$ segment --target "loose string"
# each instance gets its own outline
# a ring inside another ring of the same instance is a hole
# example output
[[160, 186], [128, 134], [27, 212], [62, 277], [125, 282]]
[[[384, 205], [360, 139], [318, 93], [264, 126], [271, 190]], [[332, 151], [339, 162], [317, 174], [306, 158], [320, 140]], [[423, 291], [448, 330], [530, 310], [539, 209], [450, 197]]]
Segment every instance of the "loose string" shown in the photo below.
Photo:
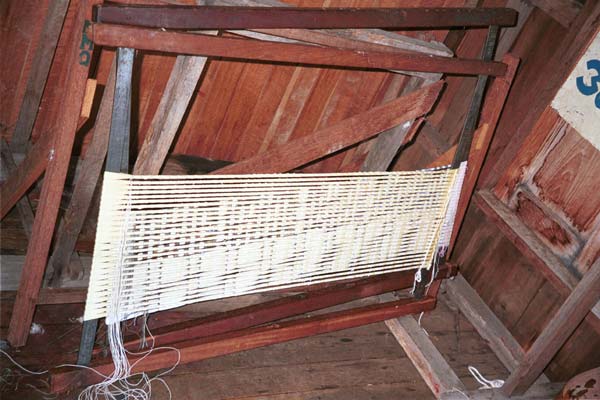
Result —
[[496, 379], [491, 381], [485, 378], [476, 368], [472, 366], [468, 366], [468, 370], [477, 382], [482, 385], [479, 389], [490, 389], [499, 388], [504, 385], [504, 380]]
[[[150, 338], [152, 344], [149, 350], [142, 352], [132, 352], [123, 348], [124, 353], [135, 356], [143, 355], [124, 371], [119, 371], [108, 376], [91, 367], [80, 365], [67, 363], [56, 366], [55, 369], [68, 367], [84, 369], [91, 371], [104, 379], [104, 381], [86, 388], [78, 395], [78, 400], [96, 400], [100, 399], [109, 400], [119, 400], [125, 398], [133, 400], [150, 400], [152, 396], [152, 386], [153, 382], [158, 382], [164, 386], [169, 395], [170, 400], [172, 397], [172, 392], [163, 377], [171, 372], [179, 365], [181, 358], [180, 351], [173, 347], [168, 346], [154, 347], [154, 337], [147, 325], [146, 321], [144, 321], [144, 329]], [[144, 372], [130, 375], [131, 370], [140, 362], [147, 357], [154, 351], [161, 351], [168, 350], [176, 352], [177, 356], [177, 361], [168, 369], [152, 377]], [[0, 353], [7, 357], [16, 367], [29, 374], [34, 375], [41, 375], [49, 373], [49, 370], [37, 371], [30, 370], [20, 364], [4, 350], [0, 349]], [[48, 396], [53, 395], [34, 387], [35, 390]], [[139, 376], [138, 380], [133, 379]]]

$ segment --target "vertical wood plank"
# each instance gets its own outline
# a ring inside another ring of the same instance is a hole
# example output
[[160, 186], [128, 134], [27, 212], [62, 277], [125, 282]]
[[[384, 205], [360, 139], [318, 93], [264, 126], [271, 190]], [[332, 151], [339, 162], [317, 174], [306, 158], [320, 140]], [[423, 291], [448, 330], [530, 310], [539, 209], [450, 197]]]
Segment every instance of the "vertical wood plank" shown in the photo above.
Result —
[[505, 77], [495, 78], [489, 90], [484, 103], [481, 115], [481, 125], [478, 134], [474, 134], [475, 143], [470, 149], [468, 158], [467, 171], [461, 192], [451, 239], [449, 246], [448, 253], [450, 257], [455, 244], [472, 195], [474, 191], [497, 125], [506, 101], [519, 64], [519, 59], [507, 53], [502, 60], [508, 67]]
[[48, 265], [49, 284], [54, 287], [59, 283], [65, 269], [69, 264], [78, 237], [85, 222], [106, 156], [111, 122], [112, 107], [114, 96], [116, 63], [113, 61], [96, 119], [93, 135], [88, 147], [68, 207], [59, 225], [53, 252]]
[[83, 0], [78, 9], [71, 37], [67, 68], [65, 78], [67, 93], [63, 103], [62, 122], [57, 128], [54, 139], [52, 155], [48, 163], [31, 237], [14, 306], [8, 333], [8, 341], [15, 347], [23, 346], [27, 339], [44, 273], [49, 249], [52, 238], [72, 149], [83, 100], [93, 44], [88, 36], [89, 18], [91, 18], [92, 0]]

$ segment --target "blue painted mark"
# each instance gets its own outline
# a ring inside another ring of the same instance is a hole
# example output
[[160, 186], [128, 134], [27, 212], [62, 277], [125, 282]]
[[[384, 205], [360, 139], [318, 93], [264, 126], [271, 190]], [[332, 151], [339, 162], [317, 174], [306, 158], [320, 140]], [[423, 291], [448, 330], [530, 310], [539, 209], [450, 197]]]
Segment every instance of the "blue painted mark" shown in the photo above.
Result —
[[589, 84], [586, 84], [583, 76], [576, 77], [576, 84], [577, 88], [583, 95], [588, 96], [596, 95], [594, 103], [597, 108], [600, 109], [600, 60], [596, 59], [586, 61], [587, 70], [595, 72], [595, 76], [592, 76]]
[[93, 43], [87, 35], [87, 30], [91, 25], [91, 21], [87, 20], [84, 23], [82, 35], [82, 40], [80, 46], [81, 50], [79, 54], [79, 64], [85, 66], [89, 65], [91, 58], [91, 53], [93, 49]]

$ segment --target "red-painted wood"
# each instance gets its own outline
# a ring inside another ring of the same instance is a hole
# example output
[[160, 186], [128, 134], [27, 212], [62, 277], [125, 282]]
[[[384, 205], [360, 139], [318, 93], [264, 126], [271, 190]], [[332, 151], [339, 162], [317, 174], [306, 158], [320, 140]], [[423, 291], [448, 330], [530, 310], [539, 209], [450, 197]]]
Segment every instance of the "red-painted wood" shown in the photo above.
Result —
[[[355, 300], [411, 287], [414, 279], [414, 271], [405, 271], [360, 280], [306, 293], [299, 294], [206, 317], [187, 321], [159, 328], [153, 330], [154, 345], [158, 346], [176, 342], [215, 335], [239, 329], [243, 329], [325, 308]], [[444, 279], [455, 275], [457, 271], [456, 267], [451, 265], [442, 265], [439, 271], [437, 280]], [[125, 341], [125, 347], [134, 350], [140, 344], [140, 338]], [[96, 349], [95, 354], [99, 354], [100, 349]]]
[[[428, 311], [435, 307], [436, 299], [428, 296], [421, 300], [407, 299], [378, 304], [280, 323], [266, 326], [235, 331], [220, 335], [177, 343], [176, 347], [179, 351], [181, 365], [192, 362], [297, 339], [309, 336], [345, 329], [381, 321], [405, 315]], [[51, 371], [51, 389], [53, 393], [63, 392], [74, 387], [96, 383], [103, 379], [91, 370], [76, 370], [66, 371], [62, 369]], [[178, 354], [172, 350], [158, 350], [143, 358], [131, 358], [130, 363], [136, 363], [131, 373], [146, 372], [173, 366], [178, 359]], [[90, 365], [98, 372], [109, 375], [113, 370], [112, 360], [106, 359]]]
[[213, 172], [217, 174], [272, 173], [289, 171], [369, 138], [385, 130], [400, 124], [414, 119], [428, 112], [435, 101], [443, 85], [441, 81], [407, 95], [344, 120], [332, 126], [283, 144], [249, 159], [231, 165]]
[[79, 7], [74, 23], [69, 55], [66, 62], [64, 81], [68, 95], [63, 99], [61, 121], [56, 130], [52, 147], [52, 153], [47, 166], [44, 181], [30, 241], [22, 272], [23, 279], [21, 279], [11, 319], [8, 335], [9, 342], [16, 347], [23, 346], [27, 340], [42, 281], [62, 195], [62, 191], [67, 173], [85, 91], [90, 62], [85, 63], [86, 56], [91, 57], [91, 45], [85, 23], [91, 16], [92, 0], [83, 0]]
[[506, 65], [496, 62], [485, 62], [480, 60], [451, 58], [413, 53], [400, 53], [356, 51], [307, 45], [280, 43], [225, 37], [215, 37], [204, 35], [130, 27], [107, 24], [94, 24], [94, 42], [100, 45], [115, 47], [124, 47], [163, 52], [235, 59], [307, 64], [320, 66], [325, 65], [348, 68], [352, 67], [370, 69], [400, 70], [422, 72], [435, 72], [464, 75], [488, 75], [503, 76], [506, 71]]

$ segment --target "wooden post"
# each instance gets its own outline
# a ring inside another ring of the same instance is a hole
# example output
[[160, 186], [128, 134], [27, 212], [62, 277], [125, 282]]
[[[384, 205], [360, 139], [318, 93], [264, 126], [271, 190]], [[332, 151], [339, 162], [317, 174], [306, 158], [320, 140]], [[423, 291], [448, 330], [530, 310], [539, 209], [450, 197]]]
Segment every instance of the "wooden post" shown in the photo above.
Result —
[[[131, 106], [131, 101], [133, 66], [135, 50], [128, 48], [117, 48], [116, 74], [114, 94], [114, 98], [106, 164], [106, 170], [112, 172], [119, 172], [128, 173], [129, 169], [129, 154]], [[91, 359], [97, 329], [98, 319], [84, 321], [82, 336], [80, 344], [77, 363], [80, 365], [88, 365]]]
[[514, 370], [506, 381], [501, 390], [507, 396], [522, 394], [527, 390], [583, 320], [593, 306], [600, 298], [600, 257], [584, 276], [541, 333], [527, 352], [516, 370]]
[[[484, 94], [488, 79], [487, 75], [479, 75], [472, 99], [459, 140], [452, 165], [452, 168], [458, 168], [460, 164], [468, 159], [472, 141], [479, 117]], [[482, 54], [482, 61], [488, 61], [493, 59], [496, 42], [498, 34], [498, 26], [490, 26]]]
[[66, 60], [65, 76], [66, 92], [62, 110], [61, 123], [57, 126], [47, 166], [38, 209], [36, 213], [31, 239], [29, 243], [18, 292], [13, 309], [8, 335], [9, 342], [16, 347], [22, 346], [26, 343], [43, 277], [55, 225], [76, 131], [79, 121], [81, 107], [83, 102], [93, 45], [88, 35], [91, 13], [91, 0], [82, 0], [74, 20], [70, 52]]
[[64, 268], [68, 266], [78, 238], [82, 228], [97, 185], [107, 152], [114, 92], [116, 63], [113, 61], [96, 119], [92, 139], [88, 146], [85, 158], [82, 163], [79, 177], [76, 183], [67, 209], [58, 228], [54, 250], [48, 264], [48, 281], [50, 286], [55, 286], [60, 281]]
[[[486, 96], [481, 113], [480, 127], [473, 134], [474, 145], [469, 146], [468, 163], [467, 172], [463, 184], [455, 217], [455, 221], [447, 254], [447, 258], [451, 256], [460, 229], [469, 204], [474, 191], [501, 114], [509, 94], [520, 60], [510, 54], [506, 54], [501, 61], [508, 66], [506, 76], [494, 78]], [[457, 148], [453, 154], [456, 158]]]

